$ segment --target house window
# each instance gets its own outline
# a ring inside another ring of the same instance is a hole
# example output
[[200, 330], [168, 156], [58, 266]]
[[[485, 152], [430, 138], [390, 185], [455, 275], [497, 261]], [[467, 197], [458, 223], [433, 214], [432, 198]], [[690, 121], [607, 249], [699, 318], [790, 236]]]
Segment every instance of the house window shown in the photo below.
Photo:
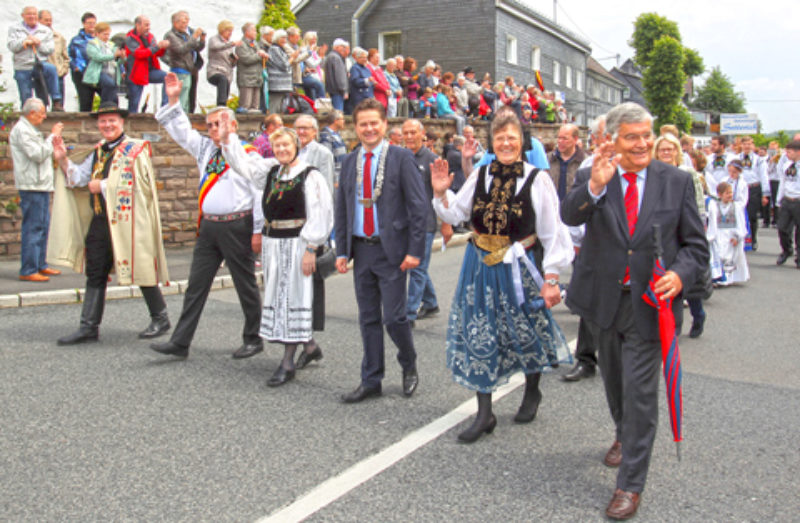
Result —
[[577, 90], [577, 91], [582, 92], [583, 90], [583, 73], [580, 71], [576, 71], [576, 79], [575, 86]]
[[398, 31], [394, 32], [388, 32], [380, 33], [379, 38], [379, 52], [381, 57], [381, 61], [384, 62], [388, 59], [402, 54], [402, 47], [401, 43], [402, 37], [402, 33]]
[[511, 35], [506, 35], [506, 61], [513, 64], [517, 63], [517, 38]]
[[539, 46], [534, 46], [531, 51], [531, 69], [539, 71], [541, 68], [541, 50]]
[[572, 88], [572, 67], [568, 65], [567, 65], [565, 69], [566, 78], [565, 80], [565, 84], [567, 88]]
[[553, 63], [553, 83], [557, 85], [560, 85], [561, 81], [560, 76], [560, 64], [559, 62], [554, 60]]

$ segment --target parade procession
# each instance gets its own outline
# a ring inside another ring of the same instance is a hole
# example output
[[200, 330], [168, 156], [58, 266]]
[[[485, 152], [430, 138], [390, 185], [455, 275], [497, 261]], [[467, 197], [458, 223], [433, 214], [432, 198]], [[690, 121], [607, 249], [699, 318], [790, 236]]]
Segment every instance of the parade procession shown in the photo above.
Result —
[[[319, 0], [113, 6], [75, 0], [64, 5], [4, 5], [7, 36], [0, 44], [0, 379], [2, 394], [0, 518], [5, 521], [606, 521], [792, 521], [800, 511], [797, 486], [800, 385], [798, 298], [800, 259], [800, 76], [778, 62], [781, 52], [767, 43], [720, 41], [709, 36], [714, 10], [682, 0], [667, 8], [651, 1], [610, 10], [566, 0], [363, 1], [330, 3]], [[750, 32], [776, 33], [792, 4], [781, 0], [749, 19]], [[718, 22], [734, 32], [746, 26], [733, 9]]]

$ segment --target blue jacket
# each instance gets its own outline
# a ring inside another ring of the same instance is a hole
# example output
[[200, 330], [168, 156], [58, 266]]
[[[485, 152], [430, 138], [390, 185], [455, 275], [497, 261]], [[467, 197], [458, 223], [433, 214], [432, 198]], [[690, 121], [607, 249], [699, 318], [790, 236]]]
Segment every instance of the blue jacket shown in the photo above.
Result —
[[367, 67], [356, 63], [351, 67], [350, 71], [349, 90], [351, 107], [355, 107], [362, 100], [373, 97], [373, 88], [371, 83], [366, 81], [373, 76], [371, 72]]
[[84, 29], [81, 29], [77, 35], [71, 39], [68, 48], [68, 54], [70, 58], [70, 64], [73, 70], [84, 71], [89, 61], [86, 49], [88, 42], [94, 39], [94, 37], [86, 34]]

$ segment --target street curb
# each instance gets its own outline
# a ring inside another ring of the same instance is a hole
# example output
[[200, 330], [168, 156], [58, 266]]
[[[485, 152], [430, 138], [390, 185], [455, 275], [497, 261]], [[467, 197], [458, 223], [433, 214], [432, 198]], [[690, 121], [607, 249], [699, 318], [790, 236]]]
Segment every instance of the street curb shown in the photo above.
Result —
[[[20, 308], [44, 305], [75, 304], [83, 302], [84, 289], [61, 289], [52, 291], [38, 292], [25, 292], [14, 294], [0, 295], [0, 309]], [[142, 294], [139, 286], [111, 286], [106, 289], [106, 299], [118, 299], [141, 298]], [[184, 294], [189, 280], [170, 281], [168, 285], [160, 285], [163, 295]], [[216, 276], [212, 285], [212, 290], [226, 290], [234, 287], [231, 275]], [[454, 235], [447, 244], [447, 248], [461, 246], [469, 240], [470, 233]], [[432, 253], [440, 252], [442, 241], [440, 237], [433, 241]], [[259, 285], [263, 284], [263, 271], [256, 271], [256, 278]]]

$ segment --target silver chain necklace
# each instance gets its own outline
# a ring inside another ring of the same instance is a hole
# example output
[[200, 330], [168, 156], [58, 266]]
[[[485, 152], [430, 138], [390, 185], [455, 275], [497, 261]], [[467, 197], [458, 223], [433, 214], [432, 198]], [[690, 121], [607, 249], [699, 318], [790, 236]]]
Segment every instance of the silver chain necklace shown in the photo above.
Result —
[[359, 197], [359, 202], [366, 208], [371, 208], [374, 203], [381, 196], [386, 161], [389, 145], [383, 140], [381, 154], [378, 160], [378, 166], [373, 194], [371, 198], [363, 198], [363, 162], [357, 162], [357, 184]]

